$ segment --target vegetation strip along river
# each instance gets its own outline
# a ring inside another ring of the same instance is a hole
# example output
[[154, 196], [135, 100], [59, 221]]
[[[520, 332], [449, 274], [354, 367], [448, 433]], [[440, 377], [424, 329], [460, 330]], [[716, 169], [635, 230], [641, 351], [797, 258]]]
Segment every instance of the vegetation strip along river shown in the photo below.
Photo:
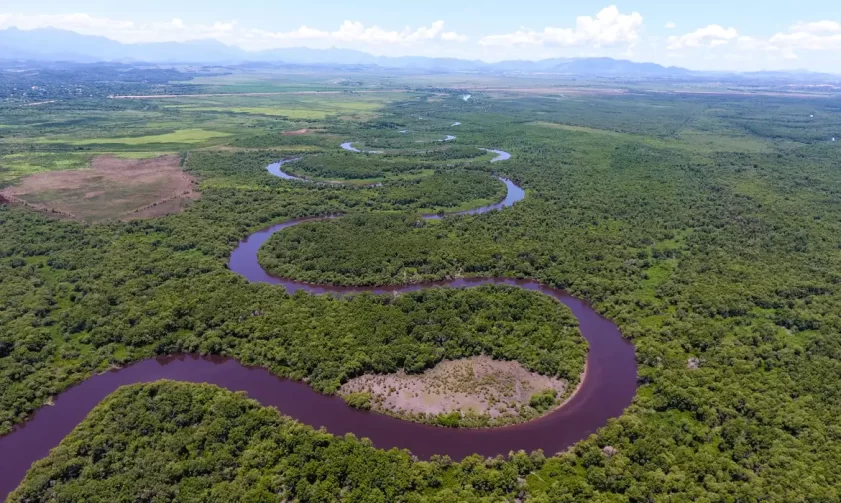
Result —
[[[595, 312], [587, 302], [533, 280], [502, 278], [467, 278], [390, 287], [343, 287], [310, 284], [272, 276], [259, 265], [257, 255], [259, 248], [275, 233], [300, 223], [320, 218], [306, 218], [287, 221], [255, 232], [239, 243], [229, 261], [229, 269], [250, 281], [281, 285], [291, 293], [301, 289], [313, 294], [344, 294], [362, 292], [393, 294], [435, 287], [463, 288], [491, 284], [508, 284], [549, 295], [568, 307], [578, 320], [581, 334], [589, 343], [585, 374], [575, 393], [561, 406], [543, 417], [518, 425], [486, 429], [457, 429], [415, 423], [373, 412], [351, 408], [339, 397], [320, 394], [303, 382], [277, 377], [264, 368], [247, 367], [232, 359], [218, 356], [175, 355], [146, 360], [94, 376], [58, 395], [49, 406], [42, 407], [28, 420], [0, 439], [0, 494], [8, 494], [20, 483], [32, 463], [42, 458], [79, 424], [98, 403], [121, 386], [164, 379], [213, 384], [234, 391], [243, 391], [264, 405], [276, 407], [280, 412], [301, 422], [337, 435], [349, 433], [369, 438], [377, 448], [403, 448], [422, 458], [443, 454], [458, 460], [475, 453], [485, 456], [504, 455], [511, 451], [543, 449], [547, 454], [562, 451], [593, 433], [611, 418], [621, 415], [636, 393], [637, 367], [633, 345], [623, 338], [615, 324]], [[466, 211], [460, 214], [479, 214], [507, 207], [525, 198], [525, 191], [510, 180], [500, 178], [507, 186], [507, 196], [499, 203]], [[268, 169], [273, 175], [289, 179], [297, 179], [282, 172], [278, 163]], [[494, 161], [509, 159], [510, 153], [494, 151], [498, 156]], [[437, 219], [442, 215], [423, 215], [427, 219]]]

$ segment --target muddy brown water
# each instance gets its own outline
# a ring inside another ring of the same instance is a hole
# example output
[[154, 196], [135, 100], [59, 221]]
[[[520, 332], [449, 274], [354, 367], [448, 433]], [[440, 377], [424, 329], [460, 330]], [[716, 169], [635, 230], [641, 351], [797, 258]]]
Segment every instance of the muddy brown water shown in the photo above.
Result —
[[[263, 405], [276, 407], [281, 413], [316, 428], [323, 427], [336, 436], [348, 433], [369, 438], [377, 448], [405, 448], [422, 459], [437, 454], [461, 459], [475, 452], [483, 456], [506, 455], [509, 451], [541, 449], [548, 454], [562, 451], [593, 433], [611, 418], [619, 416], [631, 402], [636, 392], [637, 367], [633, 345], [622, 337], [616, 325], [593, 310], [587, 302], [533, 280], [500, 278], [468, 278], [391, 287], [342, 287], [309, 284], [271, 276], [257, 262], [257, 250], [272, 234], [297, 224], [315, 219], [299, 219], [271, 226], [248, 236], [231, 254], [229, 269], [250, 281], [281, 285], [291, 292], [304, 290], [313, 294], [344, 294], [360, 292], [392, 294], [434, 287], [466, 288], [489, 284], [505, 284], [536, 291], [552, 297], [569, 307], [578, 320], [581, 333], [589, 344], [585, 376], [576, 392], [563, 406], [540, 418], [523, 424], [491, 429], [453, 429], [413, 423], [377, 413], [350, 408], [340, 397], [321, 395], [302, 382], [281, 378], [262, 368], [247, 367], [232, 359], [218, 356], [176, 355], [145, 360], [123, 368], [96, 375], [58, 395], [51, 406], [44, 406], [10, 433], [0, 438], [0, 495], [7, 495], [21, 482], [32, 463], [42, 458], [79, 424], [96, 405], [121, 386], [164, 379], [213, 384], [234, 391], [243, 391]], [[525, 191], [509, 180], [504, 179], [509, 193], [499, 204], [464, 212], [478, 214], [510, 206], [525, 197]], [[424, 218], [440, 218], [439, 214]]]

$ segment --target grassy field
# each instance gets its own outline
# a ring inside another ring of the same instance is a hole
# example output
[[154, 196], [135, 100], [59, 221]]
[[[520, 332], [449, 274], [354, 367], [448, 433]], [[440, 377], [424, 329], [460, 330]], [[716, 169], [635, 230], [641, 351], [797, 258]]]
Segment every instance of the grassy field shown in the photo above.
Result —
[[[333, 140], [325, 140], [325, 133], [347, 131], [350, 125], [377, 117], [383, 108], [405, 95], [391, 92], [378, 93], [294, 94], [303, 91], [318, 91], [322, 85], [303, 75], [292, 87], [280, 85], [279, 89], [290, 93], [270, 96], [231, 96], [136, 100], [82, 100], [71, 105], [58, 101], [35, 107], [0, 107], [4, 119], [0, 132], [0, 184], [10, 184], [29, 174], [49, 171], [85, 168], [94, 156], [106, 154], [126, 158], [144, 158], [209, 147], [250, 148], [236, 141], [260, 135], [266, 137], [264, 144], [280, 151], [310, 152], [336, 146], [345, 138], [338, 136]], [[312, 141], [290, 138], [286, 140], [270, 137], [275, 134], [309, 128], [319, 124], [322, 129], [309, 135], [318, 135], [318, 140]], [[332, 86], [334, 92], [342, 86]]]
[[82, 145], [117, 144], [135, 146], [139, 145], [162, 144], [192, 144], [203, 143], [211, 139], [225, 137], [231, 135], [228, 133], [198, 129], [181, 129], [169, 133], [154, 135], [111, 138], [96, 138], [71, 141], [71, 145]]
[[55, 153], [33, 154], [26, 154], [20, 153], [0, 156], [0, 186], [12, 183], [23, 176], [41, 172], [57, 171], [67, 169], [78, 169], [86, 167], [89, 161], [89, 156], [82, 154], [59, 154]]
[[266, 70], [262, 70], [246, 72], [241, 71], [223, 75], [197, 77], [184, 83], [194, 86], [198, 86], [210, 93], [261, 93], [272, 92], [276, 93], [315, 92], [341, 92], [358, 90], [375, 91], [389, 88], [389, 75], [385, 74], [381, 77], [376, 76], [372, 79], [366, 77], [361, 79], [341, 73], [337, 74], [287, 71], [280, 72]]
[[291, 120], [321, 120], [331, 116], [351, 118], [355, 120], [363, 120], [375, 117], [377, 110], [398, 99], [404, 99], [402, 93], [383, 92], [359, 93], [344, 92], [317, 94], [298, 94], [292, 92], [269, 96], [246, 96], [175, 97], [157, 100], [156, 103], [165, 109], [176, 109], [182, 112], [214, 112], [232, 114], [245, 114], [287, 118]]

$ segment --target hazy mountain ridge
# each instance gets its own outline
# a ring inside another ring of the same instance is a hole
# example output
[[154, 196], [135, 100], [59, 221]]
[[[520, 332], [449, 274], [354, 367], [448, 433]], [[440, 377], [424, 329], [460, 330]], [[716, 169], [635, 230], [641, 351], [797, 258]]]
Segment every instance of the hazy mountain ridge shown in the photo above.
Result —
[[137, 61], [171, 63], [224, 63], [265, 62], [295, 64], [308, 64], [378, 65], [383, 67], [453, 71], [550, 72], [576, 73], [675, 74], [686, 74], [688, 70], [672, 67], [668, 68], [652, 63], [637, 63], [606, 58], [554, 59], [539, 61], [509, 61], [490, 63], [452, 58], [434, 58], [418, 56], [390, 57], [377, 56], [351, 49], [329, 49], [289, 48], [250, 52], [212, 40], [206, 40], [178, 43], [170, 42], [134, 44], [124, 44], [104, 37], [83, 35], [70, 31], [48, 28], [25, 31], [11, 28], [0, 31], [0, 58], [51, 61], [64, 60], [78, 62], [113, 61]]
[[[514, 60], [491, 63], [475, 60], [415, 56], [393, 57], [376, 56], [354, 49], [315, 49], [303, 47], [248, 51], [213, 40], [132, 44], [124, 44], [104, 37], [79, 34], [71, 31], [49, 28], [24, 31], [14, 28], [0, 30], [0, 59], [10, 60], [94, 62], [204, 63], [209, 64], [276, 63], [298, 65], [315, 65], [376, 66], [390, 68], [453, 72], [546, 73], [587, 75], [671, 78], [720, 75], [728, 72], [698, 72], [678, 67], [601, 57], [597, 58], [559, 58], [536, 61]], [[805, 76], [812, 80], [838, 81], [838, 76], [804, 71], [800, 72], [756, 72], [740, 74], [748, 78], [775, 78]]]

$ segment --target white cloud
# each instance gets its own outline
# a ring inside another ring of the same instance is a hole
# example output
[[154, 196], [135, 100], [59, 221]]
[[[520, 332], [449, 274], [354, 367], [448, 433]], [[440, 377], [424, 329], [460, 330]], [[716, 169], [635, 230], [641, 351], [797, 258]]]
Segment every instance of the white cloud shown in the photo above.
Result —
[[811, 33], [841, 33], [841, 22], [826, 20], [821, 21], [806, 23], [801, 22], [796, 24], [792, 27], [792, 31], [801, 31]]
[[171, 41], [180, 42], [191, 40], [211, 38], [222, 39], [230, 36], [236, 29], [236, 22], [218, 22], [211, 24], [200, 24], [190, 25], [177, 18], [167, 21], [145, 23], [96, 17], [80, 13], [74, 14], [42, 15], [0, 14], [0, 29], [15, 27], [24, 30], [43, 28], [55, 28], [69, 30], [82, 34], [103, 36], [126, 43], [133, 43], [159, 41]]
[[724, 28], [722, 25], [712, 24], [681, 36], [672, 36], [668, 37], [668, 49], [675, 50], [685, 48], [712, 47], [716, 47], [724, 45], [738, 38], [740, 33], [734, 28]]
[[484, 36], [480, 33], [468, 35], [447, 29], [443, 20], [412, 27], [384, 27], [351, 20], [332, 27], [303, 25], [276, 31], [245, 26], [231, 19], [210, 23], [192, 23], [187, 18], [142, 22], [93, 16], [85, 13], [31, 15], [0, 12], [0, 29], [15, 27], [26, 30], [49, 27], [68, 30], [87, 35], [96, 35], [127, 43], [182, 41], [212, 39], [248, 50], [257, 50], [290, 47], [326, 48], [335, 47], [358, 49], [377, 55], [395, 56], [412, 55], [455, 57], [493, 61], [508, 59], [540, 59], [558, 57], [612, 57], [666, 63], [677, 61], [696, 69], [752, 70], [804, 67], [817, 70], [837, 72], [841, 65], [841, 19], [799, 21], [771, 36], [747, 34], [725, 24], [711, 24], [685, 33], [672, 21], [665, 22], [665, 29], [672, 30], [672, 36], [645, 34], [642, 14], [635, 12], [622, 12], [613, 4], [590, 16], [581, 16], [564, 23], [537, 29], [525, 28]]
[[597, 48], [636, 43], [644, 19], [637, 11], [630, 14], [621, 14], [616, 6], [609, 6], [597, 13], [595, 17], [589, 16], [582, 16], [578, 17], [574, 28], [545, 27], [542, 31], [528, 30], [523, 28], [510, 33], [486, 36], [479, 40], [479, 44], [483, 46], [533, 46], [566, 47], [588, 45]]
[[805, 23], [801, 22], [794, 25], [788, 31], [775, 34], [769, 40], [770, 44], [792, 51], [799, 49], [816, 51], [841, 50], [841, 23], [828, 20]]
[[[684, 51], [702, 48], [706, 51], [698, 55], [709, 56], [712, 60], [725, 59], [767, 65], [771, 67], [784, 67], [789, 62], [800, 59], [805, 56], [807, 61], [821, 61], [820, 66], [828, 67], [837, 66], [841, 61], [838, 54], [841, 49], [841, 22], [830, 20], [822, 20], [811, 22], [799, 22], [791, 26], [787, 31], [777, 33], [769, 37], [756, 37], [739, 34], [735, 28], [726, 28], [716, 24], [707, 26], [681, 36], [668, 36], [668, 51]], [[712, 52], [717, 48], [722, 48], [722, 52]]]
[[330, 40], [338, 42], [375, 44], [382, 43], [409, 43], [439, 38], [443, 32], [444, 22], [439, 20], [428, 27], [421, 27], [414, 30], [407, 28], [401, 31], [389, 31], [376, 26], [366, 27], [362, 22], [344, 21], [338, 30], [330, 32], [304, 26], [289, 32], [269, 32], [261, 30], [254, 30], [254, 34], [279, 41], [321, 40]]
[[412, 29], [407, 27], [402, 30], [389, 30], [376, 26], [367, 26], [357, 21], [345, 21], [333, 32], [303, 25], [293, 31], [275, 32], [241, 27], [234, 21], [205, 24], [190, 24], [176, 18], [169, 21], [145, 23], [95, 17], [85, 14], [41, 15], [0, 14], [0, 29], [15, 27], [25, 30], [41, 28], [55, 28], [69, 30], [82, 34], [102, 36], [125, 43], [162, 42], [181, 42], [190, 40], [215, 39], [228, 44], [254, 50], [293, 45], [327, 46], [363, 46], [383, 44], [393, 44], [405, 46], [431, 41], [462, 42], [467, 40], [467, 36], [454, 32], [444, 32], [444, 21], [438, 20], [429, 25]]
[[459, 34], [455, 32], [445, 32], [441, 34], [441, 39], [446, 41], [450, 41], [465, 42], [470, 38], [465, 35]]

